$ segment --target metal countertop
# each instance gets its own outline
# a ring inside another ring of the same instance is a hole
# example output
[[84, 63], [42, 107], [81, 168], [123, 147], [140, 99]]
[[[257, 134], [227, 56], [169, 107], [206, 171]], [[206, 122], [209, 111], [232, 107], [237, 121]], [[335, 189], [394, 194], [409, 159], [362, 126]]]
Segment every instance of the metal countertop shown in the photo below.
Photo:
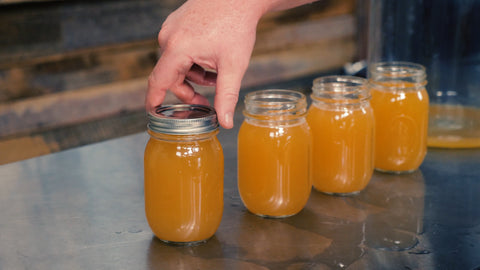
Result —
[[218, 136], [224, 148], [225, 160], [225, 204], [222, 222], [216, 234], [205, 244], [192, 247], [176, 247], [165, 245], [154, 237], [145, 219], [143, 195], [143, 154], [148, 135], [142, 133], [19, 162], [0, 166], [0, 269], [326, 269], [480, 269], [480, 149], [460, 150], [429, 149], [427, 156], [419, 171], [405, 175], [391, 175], [375, 172], [371, 182], [363, 192], [354, 197], [333, 197], [313, 191], [305, 209], [295, 216], [283, 219], [265, 219], [250, 214], [242, 204], [236, 186], [236, 145], [238, 129], [243, 118], [240, 101], [237, 110], [234, 130], [221, 130]]

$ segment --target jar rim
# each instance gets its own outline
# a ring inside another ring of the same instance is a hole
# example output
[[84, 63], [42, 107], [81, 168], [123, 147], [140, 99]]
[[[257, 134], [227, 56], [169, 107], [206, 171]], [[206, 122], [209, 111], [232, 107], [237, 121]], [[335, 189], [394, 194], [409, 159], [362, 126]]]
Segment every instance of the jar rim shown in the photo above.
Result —
[[426, 79], [426, 68], [422, 65], [417, 63], [402, 61], [386, 61], [384, 62], [379, 62], [371, 64], [368, 68], [369, 78], [375, 79], [376, 77], [381, 76], [397, 79], [406, 78], [410, 78], [415, 77], [418, 81]]
[[313, 81], [312, 89], [322, 89], [326, 88], [330, 89], [333, 88], [338, 89], [336, 88], [349, 89], [357, 89], [366, 85], [367, 81], [366, 79], [360, 77], [344, 75], [334, 75], [330, 76], [324, 76], [316, 78]]
[[367, 86], [368, 82], [366, 79], [360, 77], [343, 75], [336, 75], [332, 76], [325, 76], [319, 77], [313, 80], [312, 90], [312, 94], [311, 96], [314, 101], [319, 102], [333, 104], [337, 102], [345, 105], [352, 104], [356, 104], [368, 101], [370, 98], [370, 94]]
[[245, 106], [244, 114], [248, 116], [283, 116], [281, 115], [300, 116], [306, 114], [307, 108], [307, 102], [306, 97], [303, 93], [294, 90], [278, 89], [269, 89], [265, 90], [259, 90], [251, 92], [246, 95], [244, 100]]
[[172, 104], [168, 105], [160, 105], [155, 107], [149, 111], [147, 116], [148, 120], [148, 129], [154, 132], [167, 134], [180, 135], [187, 135], [208, 133], [219, 128], [216, 111], [213, 107], [199, 104]]

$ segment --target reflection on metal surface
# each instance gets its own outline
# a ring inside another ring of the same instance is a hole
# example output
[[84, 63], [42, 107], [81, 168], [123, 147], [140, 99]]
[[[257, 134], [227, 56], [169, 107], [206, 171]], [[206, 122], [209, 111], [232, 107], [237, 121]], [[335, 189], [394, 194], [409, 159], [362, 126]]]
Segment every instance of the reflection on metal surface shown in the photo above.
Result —
[[268, 270], [268, 268], [251, 262], [227, 258], [226, 257], [222, 250], [222, 244], [215, 236], [210, 239], [207, 245], [188, 247], [178, 247], [166, 245], [155, 237], [152, 237], [147, 253], [148, 269], [182, 270], [199, 269], [241, 269], [264, 270]]
[[[274, 269], [284, 265], [289, 265], [294, 269], [301, 269], [307, 267], [317, 269], [345, 269], [352, 265], [365, 266], [364, 256], [369, 249], [396, 251], [411, 250], [418, 242], [417, 236], [423, 232], [423, 219], [425, 187], [421, 170], [407, 175], [392, 175], [376, 173], [367, 189], [355, 197], [340, 197], [325, 195], [319, 192], [313, 192], [305, 209], [295, 216], [282, 220], [260, 218], [247, 212], [236, 195], [226, 196], [232, 211], [226, 211], [222, 224], [225, 229], [218, 232], [214, 241], [195, 248], [205, 252], [216, 247], [225, 252], [224, 256], [234, 260], [243, 260]], [[223, 243], [220, 248], [218, 241]]]
[[369, 247], [388, 250], [399, 251], [407, 250], [413, 248], [418, 242], [417, 235], [422, 233], [423, 229], [424, 202], [425, 188], [422, 172], [418, 170], [410, 174], [398, 175], [382, 175], [381, 181], [375, 181], [366, 192], [359, 195], [358, 201], [384, 208], [379, 212], [368, 216], [365, 223], [365, 244]]

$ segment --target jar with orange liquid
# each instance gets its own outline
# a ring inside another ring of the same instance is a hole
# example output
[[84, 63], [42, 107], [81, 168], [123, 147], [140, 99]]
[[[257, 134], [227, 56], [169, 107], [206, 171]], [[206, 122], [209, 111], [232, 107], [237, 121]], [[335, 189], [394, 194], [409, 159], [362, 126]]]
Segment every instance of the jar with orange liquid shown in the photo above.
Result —
[[260, 216], [280, 218], [294, 215], [301, 211], [306, 204], [311, 191], [310, 167], [311, 149], [311, 140], [310, 129], [305, 119], [307, 104], [305, 95], [299, 92], [287, 90], [264, 90], [248, 93], [245, 99], [244, 121], [240, 128], [238, 139], [238, 187], [241, 198], [248, 211]]
[[374, 110], [376, 129], [375, 160], [375, 168], [380, 171], [396, 173], [407, 173], [417, 170], [423, 161], [427, 150], [427, 141], [429, 98], [425, 88], [426, 82], [425, 68], [421, 65], [407, 62], [381, 62], [373, 64], [369, 67], [369, 74], [370, 90], [372, 98], [371, 103]]
[[160, 106], [149, 112], [148, 117], [148, 131], [150, 138], [146, 146], [144, 157], [145, 208], [147, 220], [155, 236], [165, 242], [173, 244], [186, 245], [201, 243], [212, 237], [220, 224], [223, 212], [223, 185], [224, 165], [223, 150], [216, 136], [218, 129], [217, 117], [214, 109], [210, 106], [181, 104], [175, 105]]
[[420, 64], [426, 67], [428, 80], [427, 91], [429, 95], [429, 120], [427, 142], [428, 147], [453, 148], [480, 148], [480, 37], [478, 29], [480, 22], [480, 0], [470, 0], [456, 1], [446, 0], [430, 1], [406, 0], [401, 1], [381, 0], [370, 0], [368, 8], [363, 9], [365, 16], [360, 16], [368, 26], [368, 64], [389, 61], [406, 61]]
[[307, 116], [307, 120], [312, 130], [313, 140], [313, 185], [315, 189], [323, 193], [339, 195], [349, 195], [358, 193], [366, 187], [371, 178], [373, 171], [374, 123], [373, 112], [369, 102], [370, 97], [368, 92], [366, 80], [358, 77], [348, 76], [328, 76], [315, 79], [313, 83], [312, 103]]

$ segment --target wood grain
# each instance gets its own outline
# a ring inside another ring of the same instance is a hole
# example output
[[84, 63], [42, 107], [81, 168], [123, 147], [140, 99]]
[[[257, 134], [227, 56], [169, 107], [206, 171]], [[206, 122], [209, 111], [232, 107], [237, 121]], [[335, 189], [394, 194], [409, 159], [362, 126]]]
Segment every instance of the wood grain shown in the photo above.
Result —
[[[162, 22], [170, 12], [184, 2], [179, 0], [113, 1], [40, 1], [30, 4], [20, 0], [0, 0], [2, 7], [0, 11], [0, 142], [10, 140], [11, 145], [19, 145], [13, 139], [41, 134], [62, 134], [43, 138], [47, 147], [42, 148], [39, 139], [29, 140], [38, 143], [41, 150], [32, 152], [39, 154], [48, 151], [53, 151], [117, 136], [112, 132], [97, 131], [104, 134], [92, 134], [91, 140], [75, 140], [73, 135], [57, 131], [64, 127], [74, 133], [74, 127], [130, 114], [136, 115], [143, 110], [147, 79], [159, 56], [156, 36]], [[279, 82], [338, 69], [355, 58], [357, 53], [356, 35], [355, 0], [321, 0], [311, 4], [289, 10], [267, 14], [259, 23], [256, 41], [249, 67], [242, 82], [242, 89]], [[197, 91], [211, 98], [216, 89], [197, 87]], [[60, 143], [59, 135], [68, 137], [67, 143], [55, 147], [55, 142]], [[178, 103], [177, 99], [170, 93], [164, 103]], [[114, 121], [109, 124], [111, 130], [117, 130], [113, 125], [122, 125]], [[1, 146], [0, 154], [13, 149]], [[141, 130], [142, 126], [136, 126], [135, 131]]]

